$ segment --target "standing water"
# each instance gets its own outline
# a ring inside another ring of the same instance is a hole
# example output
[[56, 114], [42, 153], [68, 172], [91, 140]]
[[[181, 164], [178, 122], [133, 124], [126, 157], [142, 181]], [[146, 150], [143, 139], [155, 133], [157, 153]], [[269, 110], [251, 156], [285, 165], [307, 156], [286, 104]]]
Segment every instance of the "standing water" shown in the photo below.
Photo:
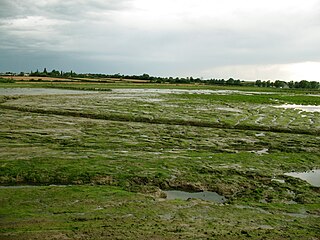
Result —
[[307, 112], [320, 112], [320, 106], [310, 105], [303, 105], [289, 104], [285, 104], [283, 105], [275, 106], [273, 107], [279, 108], [292, 109], [296, 109], [301, 110]]
[[284, 175], [293, 177], [298, 178], [299, 178], [306, 181], [311, 185], [316, 187], [320, 187], [320, 169], [316, 169], [318, 170], [314, 170], [305, 172], [293, 172], [285, 173]]

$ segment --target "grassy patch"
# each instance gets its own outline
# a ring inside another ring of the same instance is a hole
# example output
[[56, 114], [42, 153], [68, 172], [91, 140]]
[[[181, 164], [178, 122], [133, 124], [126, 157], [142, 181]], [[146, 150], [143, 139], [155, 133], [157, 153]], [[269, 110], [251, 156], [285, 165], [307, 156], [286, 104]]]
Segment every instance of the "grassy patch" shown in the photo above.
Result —
[[[195, 238], [199, 239], [216, 238], [232, 239], [263, 238], [296, 239], [317, 237], [319, 224], [317, 222], [317, 216], [313, 214], [316, 209], [316, 205], [305, 205], [303, 209], [297, 206], [288, 210], [287, 206], [264, 204], [247, 206], [241, 205], [218, 205], [197, 200], [181, 201], [159, 201], [149, 196], [130, 193], [120, 189], [101, 186], [99, 187], [84, 186], [80, 187], [46, 187], [19, 189], [1, 189], [5, 196], [1, 211], [1, 239], [79, 238], [106, 239], [130, 239], [134, 238], [145, 239], [155, 238], [164, 239]], [[19, 205], [19, 210], [15, 207]], [[303, 217], [293, 217], [299, 215]]]
[[235, 93], [233, 94], [228, 94], [224, 95], [220, 94], [219, 95], [215, 94], [187, 94], [179, 95], [179, 97], [196, 101], [199, 100], [204, 100], [210, 102], [227, 102], [238, 103], [261, 104], [285, 104], [283, 103], [310, 105], [320, 105], [320, 98], [319, 96], [291, 94], [239, 94]]

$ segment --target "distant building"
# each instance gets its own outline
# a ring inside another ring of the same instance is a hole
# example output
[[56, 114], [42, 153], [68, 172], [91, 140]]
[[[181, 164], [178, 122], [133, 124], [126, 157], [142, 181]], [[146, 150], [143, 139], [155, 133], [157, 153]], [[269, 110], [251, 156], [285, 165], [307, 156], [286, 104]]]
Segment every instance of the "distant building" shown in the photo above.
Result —
[[7, 73], [1, 73], [2, 76], [15, 76], [15, 73], [9, 72], [5, 72]]

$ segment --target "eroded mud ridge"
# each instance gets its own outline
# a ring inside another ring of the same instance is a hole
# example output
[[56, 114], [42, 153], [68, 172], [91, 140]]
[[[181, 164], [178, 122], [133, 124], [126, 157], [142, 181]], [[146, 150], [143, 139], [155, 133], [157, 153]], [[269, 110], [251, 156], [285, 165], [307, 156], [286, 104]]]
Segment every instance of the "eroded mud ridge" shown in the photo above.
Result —
[[319, 226], [319, 187], [306, 179], [296, 177], [290, 172], [303, 172], [320, 169], [320, 139], [318, 135], [320, 126], [320, 112], [304, 112], [300, 109], [277, 108], [273, 106], [290, 100], [292, 104], [311, 103], [318, 100], [316, 96], [290, 95], [275, 93], [257, 93], [234, 91], [202, 91], [118, 89], [112, 91], [53, 95], [17, 95], [0, 97], [0, 170], [1, 216], [1, 238], [8, 239], [78, 238], [107, 239], [157, 238], [162, 239], [213, 239], [272, 238], [293, 239], [298, 238], [317, 239]]

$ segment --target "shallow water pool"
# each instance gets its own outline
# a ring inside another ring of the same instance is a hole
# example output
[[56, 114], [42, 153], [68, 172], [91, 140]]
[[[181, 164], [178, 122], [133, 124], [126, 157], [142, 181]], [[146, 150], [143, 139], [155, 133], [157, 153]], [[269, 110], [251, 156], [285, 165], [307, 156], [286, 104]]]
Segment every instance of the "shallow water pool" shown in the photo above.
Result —
[[285, 173], [284, 175], [293, 177], [302, 179], [303, 180], [307, 181], [310, 185], [318, 187], [320, 187], [320, 169], [316, 169], [318, 170], [314, 170], [305, 172], [293, 172]]

